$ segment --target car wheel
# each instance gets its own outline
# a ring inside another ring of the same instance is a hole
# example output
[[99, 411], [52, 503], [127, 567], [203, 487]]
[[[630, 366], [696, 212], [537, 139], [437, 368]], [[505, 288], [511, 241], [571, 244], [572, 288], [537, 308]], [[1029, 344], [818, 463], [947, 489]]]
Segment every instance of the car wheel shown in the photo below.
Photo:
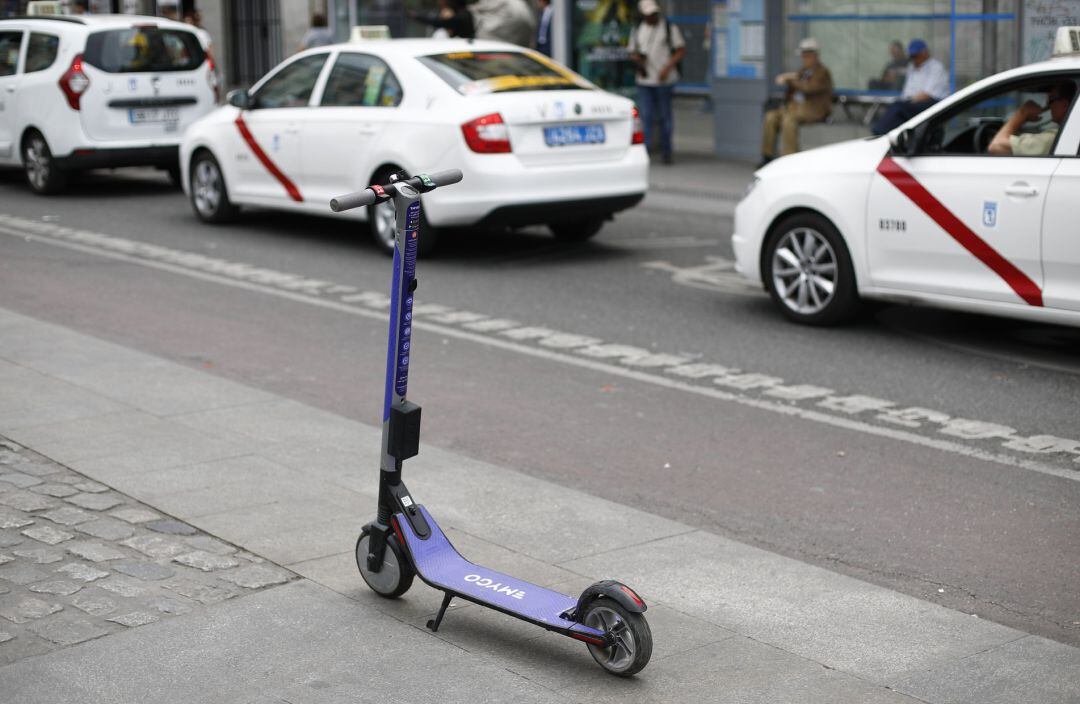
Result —
[[825, 218], [815, 213], [802, 213], [786, 218], [774, 227], [766, 243], [763, 262], [763, 277], [769, 293], [784, 315], [796, 322], [813, 325], [830, 325], [850, 320], [857, 313], [859, 302], [852, 263], [844, 241], [834, 226]]
[[238, 213], [238, 209], [229, 199], [225, 181], [219, 163], [209, 151], [201, 151], [192, 159], [190, 177], [190, 198], [195, 213], [202, 221], [210, 223], [222, 223], [234, 219]]
[[28, 134], [22, 145], [22, 157], [27, 183], [34, 192], [40, 194], [53, 194], [63, 190], [67, 181], [67, 173], [57, 166], [46, 141], [43, 135], [35, 131]]
[[580, 242], [590, 239], [600, 232], [608, 218], [600, 217], [547, 224], [556, 239], [566, 242]]
[[[391, 200], [367, 207], [369, 231], [379, 250], [391, 257], [394, 253], [396, 234], [396, 212]], [[426, 256], [432, 253], [436, 247], [439, 236], [439, 230], [429, 225], [422, 208], [421, 212], [420, 227], [417, 245], [417, 256]], [[381, 185], [387, 183], [395, 170], [388, 169], [378, 171], [372, 179], [372, 183]]]

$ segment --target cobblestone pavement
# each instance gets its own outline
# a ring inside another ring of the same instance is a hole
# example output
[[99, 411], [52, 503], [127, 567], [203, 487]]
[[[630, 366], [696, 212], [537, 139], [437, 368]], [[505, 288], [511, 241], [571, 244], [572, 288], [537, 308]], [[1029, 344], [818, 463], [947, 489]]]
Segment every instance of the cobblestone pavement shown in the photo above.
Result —
[[180, 522], [40, 455], [0, 437], [0, 665], [187, 613], [297, 578], [291, 572]]

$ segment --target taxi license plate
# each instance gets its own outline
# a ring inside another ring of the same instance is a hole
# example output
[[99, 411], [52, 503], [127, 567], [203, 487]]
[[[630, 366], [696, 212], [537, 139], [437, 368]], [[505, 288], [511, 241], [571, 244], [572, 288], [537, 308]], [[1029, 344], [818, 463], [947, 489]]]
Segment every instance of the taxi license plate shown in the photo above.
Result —
[[558, 147], [585, 144], [603, 144], [606, 138], [604, 126], [600, 124], [592, 124], [590, 125], [567, 125], [544, 128], [545, 143], [550, 147]]
[[135, 108], [129, 110], [129, 120], [131, 124], [156, 123], [174, 123], [179, 121], [179, 108]]

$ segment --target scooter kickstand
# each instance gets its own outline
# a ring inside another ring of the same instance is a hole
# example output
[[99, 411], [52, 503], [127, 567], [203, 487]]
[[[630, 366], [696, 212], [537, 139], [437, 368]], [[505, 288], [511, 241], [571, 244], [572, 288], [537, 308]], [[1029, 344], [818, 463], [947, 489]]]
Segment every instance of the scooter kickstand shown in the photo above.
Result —
[[446, 592], [443, 599], [441, 606], [434, 620], [429, 620], [426, 625], [433, 632], [437, 632], [446, 611], [450, 604], [453, 597], [452, 593]]

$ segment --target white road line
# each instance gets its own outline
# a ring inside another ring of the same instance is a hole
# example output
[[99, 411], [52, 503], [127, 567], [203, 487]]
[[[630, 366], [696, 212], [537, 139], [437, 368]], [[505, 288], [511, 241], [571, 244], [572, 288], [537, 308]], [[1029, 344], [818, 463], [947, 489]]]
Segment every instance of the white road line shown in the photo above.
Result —
[[[1023, 437], [1007, 426], [968, 419], [950, 418], [947, 414], [924, 408], [897, 408], [893, 402], [864, 396], [836, 394], [830, 389], [802, 384], [789, 385], [780, 378], [693, 361], [683, 356], [658, 353], [624, 345], [608, 344], [595, 338], [536, 327], [429, 303], [416, 308], [415, 328], [474, 343], [667, 388], [944, 451], [966, 457], [994, 462], [1080, 482], [1080, 472], [978, 445], [989, 441], [1008, 449], [1029, 454], [1067, 455], [1080, 460], [1080, 441], [1041, 435]], [[7, 216], [0, 216], [0, 234], [91, 254], [372, 319], [386, 321], [386, 295], [276, 271], [154, 245]], [[938, 432], [970, 442], [930, 437], [901, 428], [940, 427]], [[851, 417], [861, 413], [874, 413], [876, 419], [895, 427], [878, 425]], [[796, 404], [813, 401], [817, 408], [802, 407]], [[714, 385], [735, 389], [742, 393], [722, 390]], [[153, 255], [177, 262], [154, 260]], [[658, 370], [677, 378], [647, 370]]]

